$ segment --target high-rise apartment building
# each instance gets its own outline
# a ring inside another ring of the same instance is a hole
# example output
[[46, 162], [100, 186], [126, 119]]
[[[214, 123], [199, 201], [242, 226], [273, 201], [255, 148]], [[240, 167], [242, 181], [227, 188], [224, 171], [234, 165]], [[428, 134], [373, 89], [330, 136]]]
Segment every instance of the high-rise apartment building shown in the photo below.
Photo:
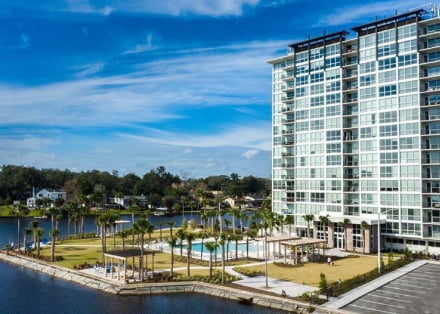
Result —
[[[376, 251], [379, 233], [382, 247], [401, 249], [407, 247], [412, 250], [440, 252], [440, 17], [422, 10], [417, 10], [353, 28], [354, 38], [347, 38], [348, 32], [334, 33], [292, 44], [285, 56], [269, 61], [273, 68], [272, 80], [273, 102], [273, 211], [287, 215], [294, 215], [297, 234], [306, 235], [309, 226], [314, 237], [328, 239], [329, 246], [369, 252]], [[380, 234], [376, 228], [380, 224]]]

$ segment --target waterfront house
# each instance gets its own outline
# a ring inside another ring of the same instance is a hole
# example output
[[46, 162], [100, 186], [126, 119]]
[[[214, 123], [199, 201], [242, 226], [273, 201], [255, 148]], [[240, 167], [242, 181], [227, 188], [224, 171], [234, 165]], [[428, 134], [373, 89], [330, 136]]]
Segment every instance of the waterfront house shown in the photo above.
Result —
[[50, 201], [54, 201], [59, 198], [63, 198], [65, 202], [67, 198], [67, 196], [66, 192], [50, 190], [51, 189], [43, 189], [38, 192], [36, 194], [34, 189], [33, 194], [33, 196], [27, 199], [27, 205], [30, 209], [36, 206], [36, 200], [38, 199], [42, 199], [46, 198], [52, 200]]

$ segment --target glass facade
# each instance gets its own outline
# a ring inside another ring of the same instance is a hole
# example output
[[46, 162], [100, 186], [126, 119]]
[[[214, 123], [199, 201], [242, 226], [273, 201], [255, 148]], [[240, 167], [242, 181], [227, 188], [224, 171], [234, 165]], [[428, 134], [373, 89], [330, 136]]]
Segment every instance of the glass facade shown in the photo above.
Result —
[[[415, 243], [424, 243], [440, 241], [440, 167], [440, 17], [424, 19], [417, 15], [367, 30], [357, 29], [357, 37], [345, 40], [345, 34], [312, 40], [306, 45], [292, 45], [289, 53], [284, 57], [270, 61], [273, 67], [273, 210], [287, 215], [294, 215], [297, 229], [308, 226], [303, 215], [326, 216], [337, 222], [349, 217], [352, 222], [352, 245], [359, 248], [363, 242], [359, 225], [361, 221], [372, 222], [381, 213], [381, 231], [383, 235], [413, 239], [426, 239]], [[323, 227], [316, 228], [319, 237], [323, 236]]]

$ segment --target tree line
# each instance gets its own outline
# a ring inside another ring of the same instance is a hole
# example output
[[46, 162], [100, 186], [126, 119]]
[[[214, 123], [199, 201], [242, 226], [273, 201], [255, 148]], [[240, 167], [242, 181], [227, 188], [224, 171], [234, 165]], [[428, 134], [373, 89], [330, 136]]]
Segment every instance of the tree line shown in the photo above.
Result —
[[66, 191], [69, 200], [78, 200], [84, 195], [98, 201], [108, 196], [123, 195], [145, 195], [151, 205], [156, 206], [164, 205], [171, 206], [183, 198], [191, 199], [197, 195], [206, 199], [213, 198], [212, 191], [222, 191], [229, 196], [236, 197], [253, 194], [265, 196], [269, 194], [271, 184], [269, 179], [247, 176], [240, 178], [237, 174], [212, 176], [194, 179], [173, 174], [161, 166], [147, 172], [141, 176], [131, 173], [122, 176], [116, 171], [111, 172], [94, 170], [89, 171], [75, 172], [69, 170], [49, 169], [38, 169], [34, 167], [30, 167], [11, 165], [3, 165], [0, 170], [0, 200], [5, 204], [10, 204], [15, 200], [24, 200], [32, 195], [33, 187], [37, 191], [43, 188]]

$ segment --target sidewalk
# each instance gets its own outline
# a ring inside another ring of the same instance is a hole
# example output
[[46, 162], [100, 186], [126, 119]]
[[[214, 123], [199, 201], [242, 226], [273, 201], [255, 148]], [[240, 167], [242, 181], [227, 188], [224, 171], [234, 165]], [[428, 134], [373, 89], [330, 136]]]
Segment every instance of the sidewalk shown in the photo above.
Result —
[[336, 309], [341, 308], [367, 294], [396, 279], [414, 270], [427, 263], [428, 262], [424, 260], [420, 260], [411, 263], [407, 265], [389, 273], [350, 291], [344, 294], [339, 297], [334, 298], [323, 305], [329, 308]]

